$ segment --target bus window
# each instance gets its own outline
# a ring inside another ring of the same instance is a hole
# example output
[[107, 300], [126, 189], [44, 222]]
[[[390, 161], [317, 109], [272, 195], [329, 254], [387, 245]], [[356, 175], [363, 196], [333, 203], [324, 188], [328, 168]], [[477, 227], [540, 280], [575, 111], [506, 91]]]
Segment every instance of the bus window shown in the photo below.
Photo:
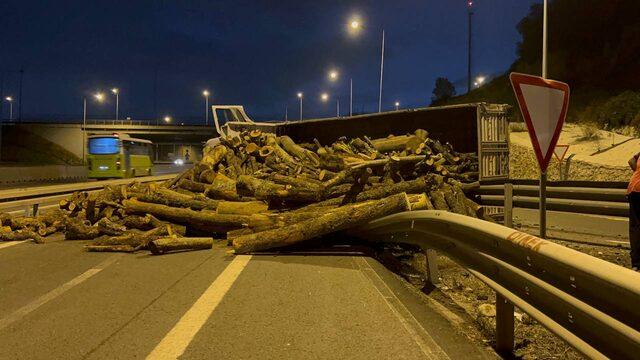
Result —
[[102, 155], [111, 154], [115, 154], [119, 153], [119, 139], [112, 137], [100, 137], [96, 138], [89, 138], [88, 149], [89, 154]]
[[150, 156], [150, 144], [136, 142], [130, 141], [125, 141], [125, 152], [131, 155], [139, 155]]

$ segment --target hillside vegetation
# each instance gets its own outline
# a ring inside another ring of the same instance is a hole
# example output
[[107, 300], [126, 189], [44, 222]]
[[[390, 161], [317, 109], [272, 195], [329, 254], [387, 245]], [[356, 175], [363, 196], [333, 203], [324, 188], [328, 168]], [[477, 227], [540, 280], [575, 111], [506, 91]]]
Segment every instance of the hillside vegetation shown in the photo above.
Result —
[[[600, 127], [616, 128], [631, 125], [637, 128], [640, 123], [640, 22], [640, 0], [551, 0], [549, 7], [549, 38], [548, 77], [568, 83], [572, 90], [568, 121], [596, 122]], [[440, 105], [482, 101], [517, 105], [507, 76], [512, 71], [539, 75], [541, 71], [542, 28], [542, 4], [536, 4], [531, 7], [529, 14], [518, 23], [517, 28], [522, 37], [517, 50], [518, 57], [507, 72], [478, 89], [466, 94], [433, 104]]]

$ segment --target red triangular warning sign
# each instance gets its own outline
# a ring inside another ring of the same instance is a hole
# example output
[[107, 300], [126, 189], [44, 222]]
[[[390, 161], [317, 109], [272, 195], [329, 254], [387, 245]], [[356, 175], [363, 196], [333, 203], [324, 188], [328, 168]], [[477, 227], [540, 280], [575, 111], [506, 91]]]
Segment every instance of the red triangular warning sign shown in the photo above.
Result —
[[567, 114], [570, 90], [568, 84], [531, 75], [516, 73], [511, 73], [510, 78], [522, 115], [526, 123], [533, 146], [541, 171], [546, 171], [556, 145]]
[[569, 148], [569, 145], [561, 144], [557, 144], [554, 150], [554, 154], [557, 159], [561, 162], [563, 160], [567, 153]]

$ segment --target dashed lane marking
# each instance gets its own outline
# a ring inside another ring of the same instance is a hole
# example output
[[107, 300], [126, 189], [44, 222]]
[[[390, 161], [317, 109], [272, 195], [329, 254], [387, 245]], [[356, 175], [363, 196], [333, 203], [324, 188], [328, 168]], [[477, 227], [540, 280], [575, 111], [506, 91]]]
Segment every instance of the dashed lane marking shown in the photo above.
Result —
[[88, 270], [76, 277], [54, 289], [43, 295], [31, 302], [20, 308], [4, 318], [0, 319], [0, 330], [23, 318], [30, 313], [36, 310], [43, 305], [65, 293], [69, 290], [87, 280], [115, 262], [121, 256], [120, 254], [111, 256], [96, 266]]
[[24, 240], [20, 241], [12, 241], [4, 242], [0, 243], [0, 249], [1, 249], [9, 247], [23, 243], [27, 241], [28, 240]]

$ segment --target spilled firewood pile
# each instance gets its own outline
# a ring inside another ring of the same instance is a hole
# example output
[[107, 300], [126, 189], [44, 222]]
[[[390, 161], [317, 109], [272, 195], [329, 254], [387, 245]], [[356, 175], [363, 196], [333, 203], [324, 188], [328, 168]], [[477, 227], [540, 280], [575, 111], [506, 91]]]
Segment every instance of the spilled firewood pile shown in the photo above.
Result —
[[297, 144], [287, 136], [277, 136], [256, 130], [243, 132], [235, 136], [211, 140], [205, 148], [202, 160], [170, 181], [159, 183], [142, 184], [134, 181], [127, 185], [108, 186], [96, 193], [79, 192], [59, 203], [59, 209], [36, 217], [19, 217], [1, 216], [0, 240], [31, 240], [40, 243], [50, 234], [62, 232], [67, 240], [93, 240], [86, 247], [88, 251], [109, 251], [130, 252], [148, 250], [155, 254], [177, 251], [212, 248], [214, 239], [226, 239], [237, 254], [287, 246], [363, 224], [375, 219], [398, 212], [430, 209], [445, 210], [474, 217], [484, 217], [483, 208], [464, 195], [469, 183], [478, 179], [478, 162], [476, 153], [458, 153], [449, 145], [430, 138], [428, 132], [420, 129], [414, 133], [378, 139], [360, 138], [342, 138], [330, 145], [323, 145], [316, 141], [311, 144]]

